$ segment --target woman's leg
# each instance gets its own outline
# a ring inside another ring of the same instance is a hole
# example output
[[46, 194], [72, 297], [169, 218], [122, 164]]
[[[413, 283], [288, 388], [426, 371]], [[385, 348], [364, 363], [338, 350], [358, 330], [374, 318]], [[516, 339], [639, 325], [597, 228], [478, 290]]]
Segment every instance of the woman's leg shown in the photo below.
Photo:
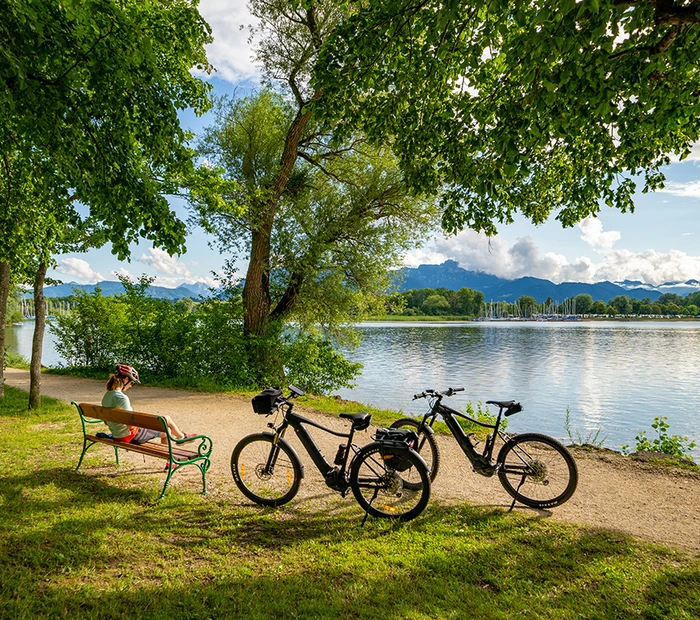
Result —
[[165, 416], [171, 435], [176, 439], [184, 439], [185, 435], [169, 416]]

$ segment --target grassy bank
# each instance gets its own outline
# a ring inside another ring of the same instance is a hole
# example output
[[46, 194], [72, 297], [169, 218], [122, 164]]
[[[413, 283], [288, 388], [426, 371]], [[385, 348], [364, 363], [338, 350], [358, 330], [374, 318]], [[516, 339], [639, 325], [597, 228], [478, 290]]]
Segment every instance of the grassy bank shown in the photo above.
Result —
[[199, 496], [196, 484], [175, 485], [163, 502], [155, 502], [163, 478], [159, 461], [147, 460], [137, 468], [115, 468], [110, 450], [98, 450], [86, 459], [83, 473], [74, 472], [81, 440], [77, 416], [71, 408], [46, 397], [43, 410], [30, 414], [23, 411], [26, 395], [9, 387], [0, 407], [0, 451], [3, 473], [0, 479], [0, 589], [2, 618], [220, 618], [485, 618], [696, 618], [700, 612], [700, 561], [682, 553], [648, 545], [614, 532], [572, 527], [486, 507], [442, 507], [434, 501], [420, 518], [403, 526], [372, 520], [360, 528], [362, 513], [352, 500], [339, 500], [331, 511], [294, 505], [276, 510], [250, 506], [227, 481], [219, 481], [212, 496]]

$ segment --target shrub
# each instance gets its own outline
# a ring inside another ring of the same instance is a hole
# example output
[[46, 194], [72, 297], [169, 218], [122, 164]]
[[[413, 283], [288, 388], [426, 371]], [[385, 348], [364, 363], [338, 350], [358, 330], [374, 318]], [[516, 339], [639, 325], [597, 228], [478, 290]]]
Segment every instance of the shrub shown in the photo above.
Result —
[[[656, 438], [652, 440], [646, 437], [646, 431], [639, 431], [636, 438], [635, 452], [641, 452], [645, 451], [662, 453], [673, 457], [682, 458], [693, 460], [692, 456], [690, 452], [696, 445], [695, 441], [690, 441], [688, 436], [668, 435], [669, 426], [666, 416], [656, 416], [651, 426], [657, 434]], [[622, 451], [625, 455], [628, 453], [629, 446], [623, 444]]]
[[[57, 336], [56, 349], [71, 367], [103, 372], [110, 372], [117, 361], [136, 366], [144, 379], [174, 380], [177, 385], [251, 389], [292, 382], [312, 392], [321, 394], [342, 386], [350, 386], [362, 365], [346, 360], [336, 349], [328, 337], [296, 329], [271, 330], [269, 337], [252, 340], [243, 335], [243, 312], [240, 294], [231, 290], [221, 297], [197, 302], [186, 300], [175, 301], [150, 298], [148, 288], [152, 280], [144, 276], [134, 283], [122, 278], [125, 294], [106, 298], [98, 288], [92, 295], [78, 290], [72, 297], [73, 312], [57, 317], [51, 329]], [[255, 372], [256, 347], [267, 355], [271, 353], [279, 363], [273, 375], [261, 376]]]

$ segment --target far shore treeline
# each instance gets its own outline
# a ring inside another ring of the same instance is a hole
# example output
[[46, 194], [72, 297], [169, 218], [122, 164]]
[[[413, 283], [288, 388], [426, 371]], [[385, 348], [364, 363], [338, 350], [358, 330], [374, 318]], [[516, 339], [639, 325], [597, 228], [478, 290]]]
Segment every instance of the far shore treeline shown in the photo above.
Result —
[[590, 294], [581, 294], [558, 302], [550, 297], [539, 305], [533, 296], [522, 295], [511, 303], [507, 301], [484, 303], [484, 293], [464, 287], [457, 291], [444, 288], [428, 288], [414, 289], [389, 295], [386, 299], [386, 314], [408, 316], [436, 316], [445, 315], [462, 317], [529, 318], [540, 315], [549, 316], [622, 316], [673, 317], [698, 316], [700, 309], [700, 292], [691, 293], [684, 297], [671, 293], [662, 294], [655, 302], [646, 297], [640, 300], [621, 295], [607, 301], [599, 300], [594, 301]]
[[[662, 294], [656, 301], [649, 298], [637, 299], [622, 295], [607, 300], [594, 300], [590, 294], [581, 294], [559, 301], [549, 298], [538, 304], [533, 296], [523, 295], [513, 301], [485, 302], [483, 292], [464, 287], [454, 290], [439, 286], [438, 288], [420, 288], [385, 294], [365, 316], [358, 316], [358, 319], [386, 316], [448, 316], [470, 318], [529, 318], [545, 315], [558, 316], [572, 315], [584, 317], [700, 317], [700, 291], [683, 296], [672, 293]], [[45, 298], [47, 313], [54, 316], [69, 313], [75, 306], [77, 300], [88, 293], [74, 288], [74, 295]], [[32, 316], [33, 300], [24, 299], [25, 313], [18, 292], [8, 300], [8, 324], [19, 322], [28, 316]], [[202, 302], [190, 298], [178, 301], [197, 304]], [[160, 299], [176, 305], [178, 300]], [[143, 294], [150, 296], [147, 289]], [[99, 295], [105, 295], [100, 289]]]

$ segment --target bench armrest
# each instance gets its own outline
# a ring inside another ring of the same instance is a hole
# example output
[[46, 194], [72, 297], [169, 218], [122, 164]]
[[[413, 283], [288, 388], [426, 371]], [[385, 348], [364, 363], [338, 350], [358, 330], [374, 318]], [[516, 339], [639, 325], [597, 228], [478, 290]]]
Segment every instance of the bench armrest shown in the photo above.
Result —
[[177, 444], [182, 444], [196, 441], [197, 440], [201, 440], [197, 447], [199, 455], [205, 457], [209, 457], [212, 451], [213, 445], [211, 438], [205, 435], [194, 435], [196, 436], [180, 439], [176, 439], [171, 437], [172, 441]]

